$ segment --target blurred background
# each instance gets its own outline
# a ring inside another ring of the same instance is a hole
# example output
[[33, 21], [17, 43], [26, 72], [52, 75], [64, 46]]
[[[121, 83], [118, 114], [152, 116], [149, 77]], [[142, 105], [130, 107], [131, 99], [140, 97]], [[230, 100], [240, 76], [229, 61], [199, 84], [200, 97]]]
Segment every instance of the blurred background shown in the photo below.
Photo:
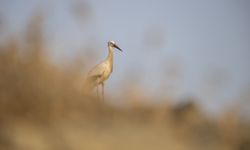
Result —
[[[69, 150], [82, 149], [166, 149], [181, 150], [196, 149], [245, 150], [250, 149], [250, 94], [250, 27], [250, 2], [246, 0], [205, 0], [201, 1], [195, 0], [186, 1], [182, 0], [131, 1], [109, 0], [103, 1], [89, 0], [0, 0], [0, 149], [12, 150], [17, 149], [40, 149], [44, 150], [61, 149]], [[115, 51], [114, 62], [114, 70], [110, 78], [106, 83], [106, 97], [105, 102], [100, 101], [97, 97], [84, 95], [83, 91], [84, 81], [89, 70], [95, 65], [103, 60], [107, 54], [107, 44], [108, 40], [114, 40], [124, 52]]]

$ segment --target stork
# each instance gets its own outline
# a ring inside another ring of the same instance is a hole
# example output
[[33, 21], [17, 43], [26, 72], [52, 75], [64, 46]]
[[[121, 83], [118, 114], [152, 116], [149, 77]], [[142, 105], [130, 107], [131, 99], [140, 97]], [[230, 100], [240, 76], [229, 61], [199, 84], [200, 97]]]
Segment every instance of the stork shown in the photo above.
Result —
[[86, 84], [88, 87], [88, 91], [94, 88], [95, 86], [97, 89], [97, 96], [99, 96], [98, 87], [100, 84], [102, 87], [102, 100], [104, 100], [104, 82], [108, 79], [111, 74], [113, 70], [113, 52], [114, 48], [115, 48], [121, 51], [122, 53], [122, 49], [118, 47], [114, 41], [110, 40], [109, 42], [108, 40], [108, 50], [109, 52], [107, 57], [104, 61], [97, 65], [89, 72], [86, 80]]

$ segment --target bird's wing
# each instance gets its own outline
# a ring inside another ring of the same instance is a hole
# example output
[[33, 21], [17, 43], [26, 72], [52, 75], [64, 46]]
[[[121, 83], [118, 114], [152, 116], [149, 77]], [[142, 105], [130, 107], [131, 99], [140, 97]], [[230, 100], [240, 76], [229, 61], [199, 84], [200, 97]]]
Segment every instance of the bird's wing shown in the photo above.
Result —
[[89, 91], [94, 87], [99, 84], [98, 78], [100, 78], [103, 74], [106, 68], [106, 64], [105, 63], [101, 63], [97, 65], [91, 70], [90, 71], [88, 74], [86, 81], [85, 80], [86, 91]]
[[97, 65], [91, 70], [90, 71], [88, 74], [88, 77], [92, 77], [97, 76], [97, 77], [102, 75], [104, 72], [106, 68], [106, 63], [101, 63]]

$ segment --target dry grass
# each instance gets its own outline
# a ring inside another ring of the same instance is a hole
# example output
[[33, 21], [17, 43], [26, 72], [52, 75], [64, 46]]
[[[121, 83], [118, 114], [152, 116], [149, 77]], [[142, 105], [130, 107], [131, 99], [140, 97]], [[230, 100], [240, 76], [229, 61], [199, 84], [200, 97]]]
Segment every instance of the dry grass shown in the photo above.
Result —
[[[166, 150], [164, 149], [181, 150], [207, 149], [218, 150], [245, 150], [250, 149], [250, 128], [249, 123], [243, 121], [234, 114], [226, 114], [216, 120], [212, 120], [208, 118], [201, 112], [196, 104], [191, 102], [181, 105], [175, 106], [167, 104], [156, 107], [151, 107], [142, 103], [129, 103], [126, 108], [121, 108], [112, 106], [93, 97], [84, 95], [82, 91], [82, 85], [83, 78], [78, 70], [70, 69], [60, 69], [51, 64], [42, 53], [42, 44], [34, 34], [33, 41], [28, 41], [33, 45], [26, 53], [20, 53], [20, 49], [24, 49], [17, 42], [13, 40], [8, 44], [0, 49], [0, 149], [6, 150], [37, 149], [45, 150], [66, 149], [68, 150], [89, 149], [115, 150], [120, 149], [141, 149], [145, 150], [149, 149]], [[124, 99], [130, 102], [136, 101], [138, 96], [134, 97], [128, 94]]]

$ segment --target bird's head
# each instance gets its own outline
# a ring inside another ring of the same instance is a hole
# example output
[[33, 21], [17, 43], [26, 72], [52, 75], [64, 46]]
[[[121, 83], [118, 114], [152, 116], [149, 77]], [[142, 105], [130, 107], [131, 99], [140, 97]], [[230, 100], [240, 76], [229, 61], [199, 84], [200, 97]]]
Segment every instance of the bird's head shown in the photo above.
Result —
[[109, 42], [108, 40], [108, 46], [114, 48], [118, 49], [118, 50], [122, 51], [122, 49], [118, 47], [114, 41], [110, 40]]

